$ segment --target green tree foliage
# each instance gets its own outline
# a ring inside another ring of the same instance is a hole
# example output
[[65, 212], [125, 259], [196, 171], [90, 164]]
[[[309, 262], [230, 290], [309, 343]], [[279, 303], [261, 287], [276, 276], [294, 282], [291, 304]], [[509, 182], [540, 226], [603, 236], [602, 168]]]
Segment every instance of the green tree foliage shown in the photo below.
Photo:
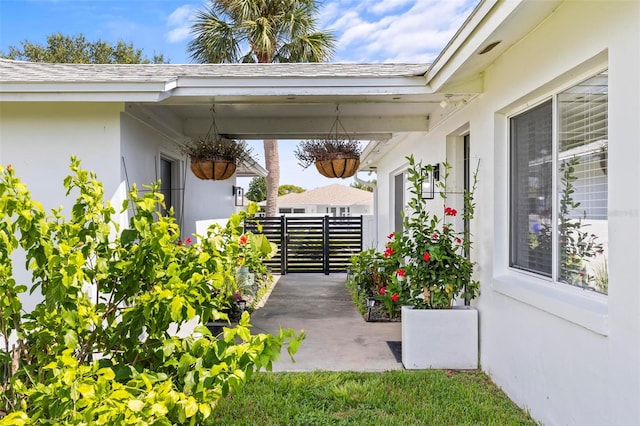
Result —
[[[208, 320], [226, 320], [229, 302], [237, 288], [234, 277], [238, 254], [249, 239], [241, 233], [244, 215], [232, 215], [226, 227], [213, 226], [198, 244], [180, 240], [180, 231], [173, 217], [158, 214], [163, 197], [156, 184], [139, 196], [135, 186], [121, 209], [133, 211], [129, 228], [119, 231], [114, 216], [117, 212], [104, 198], [103, 187], [92, 172], [81, 169], [79, 160], [71, 158], [71, 174], [64, 182], [67, 193], [78, 196], [70, 212], [63, 212], [61, 208], [46, 214], [41, 204], [31, 199], [28, 189], [16, 176], [11, 167], [0, 167], [0, 295], [0, 355], [0, 415], [6, 413], [0, 424], [158, 424], [215, 424], [212, 411], [219, 399], [241, 388], [254, 371], [261, 368], [269, 369], [287, 341], [289, 353], [294, 354], [303, 336], [282, 329], [277, 336], [250, 333], [249, 315], [245, 311], [237, 327], [227, 328], [217, 337], [204, 326]], [[25, 253], [26, 263], [32, 274], [31, 291], [41, 292], [43, 299], [30, 314], [23, 313], [20, 297], [28, 288], [14, 279], [12, 255], [18, 247]], [[182, 326], [189, 320], [198, 322], [194, 332], [183, 338], [169, 331], [173, 325]], [[15, 348], [10, 347], [5, 337], [15, 334], [18, 338]]]
[[[318, 0], [211, 0], [208, 8], [197, 13], [192, 28], [194, 38], [188, 46], [188, 50], [193, 60], [200, 63], [259, 63], [320, 62], [327, 61], [334, 51], [335, 37], [331, 32], [317, 30]], [[265, 165], [269, 173], [267, 179], [266, 216], [275, 216], [280, 173], [277, 140], [267, 139], [263, 141], [265, 156]]]
[[[371, 187], [358, 182], [352, 182], [350, 186], [354, 188], [359, 189], [370, 192], [373, 192], [373, 188]], [[372, 182], [375, 186], [376, 181], [377, 180], [373, 180]]]
[[47, 37], [46, 45], [34, 43], [28, 40], [22, 41], [19, 47], [9, 46], [8, 53], [1, 56], [10, 59], [37, 62], [62, 63], [83, 63], [106, 64], [110, 63], [127, 64], [150, 63], [166, 63], [163, 55], [154, 55], [152, 59], [144, 58], [142, 49], [137, 49], [131, 44], [120, 41], [115, 45], [101, 40], [90, 42], [81, 34], [73, 36], [67, 36], [60, 33], [56, 33]]
[[281, 196], [292, 193], [301, 193], [305, 192], [305, 189], [301, 187], [295, 185], [289, 184], [283, 184], [285, 185], [280, 185], [278, 189], [278, 195]]
[[[260, 202], [266, 200], [267, 183], [265, 177], [255, 177], [249, 182], [249, 187], [246, 194], [247, 199], [254, 202]], [[304, 188], [291, 184], [285, 184], [279, 186], [278, 191], [278, 196], [286, 195], [290, 193], [300, 193], [305, 192]]]
[[266, 200], [266, 179], [263, 177], [253, 177], [249, 184], [249, 187], [245, 195], [248, 200], [255, 202], [260, 202]]

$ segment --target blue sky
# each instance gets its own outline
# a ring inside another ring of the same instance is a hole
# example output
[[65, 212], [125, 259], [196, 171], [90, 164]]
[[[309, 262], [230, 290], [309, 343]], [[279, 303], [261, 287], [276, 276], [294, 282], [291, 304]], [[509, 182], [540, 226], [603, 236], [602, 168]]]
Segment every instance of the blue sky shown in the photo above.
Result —
[[[190, 1], [186, 0], [0, 0], [0, 51], [6, 54], [9, 46], [19, 46], [23, 40], [44, 44], [48, 35], [58, 32], [68, 35], [83, 34], [90, 42], [99, 39], [113, 43], [122, 40], [144, 50], [145, 56], [152, 57], [154, 53], [161, 53], [173, 63], [191, 63], [186, 48], [190, 38], [190, 20], [195, 11], [204, 7], [205, 0]], [[339, 42], [332, 62], [371, 62], [426, 63], [433, 61], [473, 10], [479, 0], [324, 0], [320, 8], [320, 27], [334, 31]], [[294, 143], [280, 142], [281, 166], [281, 184], [292, 183], [309, 189], [336, 182], [322, 177], [314, 170], [301, 171], [292, 155]], [[261, 158], [262, 142], [255, 144], [255, 152]], [[348, 184], [350, 180], [340, 182]]]

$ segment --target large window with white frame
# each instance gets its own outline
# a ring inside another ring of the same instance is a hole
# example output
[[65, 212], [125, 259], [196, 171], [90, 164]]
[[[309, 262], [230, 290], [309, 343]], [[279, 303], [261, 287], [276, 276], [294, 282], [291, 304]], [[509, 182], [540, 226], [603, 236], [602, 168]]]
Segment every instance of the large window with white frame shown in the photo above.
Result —
[[607, 256], [608, 224], [607, 202], [608, 198], [607, 174], [608, 128], [608, 72], [604, 71], [588, 79], [556, 94], [549, 100], [510, 118], [510, 263], [511, 267], [549, 278], [556, 282], [578, 286], [606, 294], [608, 290]]

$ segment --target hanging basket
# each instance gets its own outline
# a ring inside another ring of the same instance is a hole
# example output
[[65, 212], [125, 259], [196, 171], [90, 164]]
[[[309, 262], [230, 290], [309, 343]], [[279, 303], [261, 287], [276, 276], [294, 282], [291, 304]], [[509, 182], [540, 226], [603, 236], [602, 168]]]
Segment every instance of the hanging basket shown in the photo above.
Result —
[[191, 157], [190, 167], [195, 176], [203, 180], [224, 180], [229, 178], [236, 172], [236, 165], [233, 161], [225, 159], [205, 159], [195, 158]]
[[319, 173], [328, 178], [347, 178], [353, 176], [357, 171], [360, 164], [360, 161], [358, 157], [345, 157], [339, 155], [335, 158], [323, 160], [318, 160], [315, 164]]

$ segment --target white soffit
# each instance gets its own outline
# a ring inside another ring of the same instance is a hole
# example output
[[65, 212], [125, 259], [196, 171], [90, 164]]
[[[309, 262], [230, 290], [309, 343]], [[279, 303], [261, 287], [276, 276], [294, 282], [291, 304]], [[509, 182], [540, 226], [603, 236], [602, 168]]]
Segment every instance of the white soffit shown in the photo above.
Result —
[[[506, 1], [488, 0], [480, 3], [476, 9], [434, 62], [427, 72], [426, 76], [428, 84], [434, 92], [447, 93], [482, 92], [482, 72], [513, 45], [517, 43], [550, 15], [561, 4], [563, 0], [512, 0]], [[497, 41], [501, 42], [486, 54], [479, 54], [485, 47]]]

